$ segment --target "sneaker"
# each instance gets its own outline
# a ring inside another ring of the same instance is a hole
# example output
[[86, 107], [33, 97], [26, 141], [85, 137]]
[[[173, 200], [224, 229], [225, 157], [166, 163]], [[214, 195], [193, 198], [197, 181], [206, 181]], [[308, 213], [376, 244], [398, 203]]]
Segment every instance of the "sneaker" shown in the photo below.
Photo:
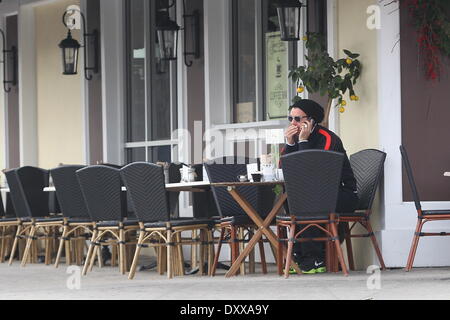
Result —
[[301, 265], [300, 267], [303, 274], [309, 274], [324, 273], [326, 272], [326, 268], [324, 262], [321, 260], [314, 260], [314, 262], [310, 264], [306, 265]]

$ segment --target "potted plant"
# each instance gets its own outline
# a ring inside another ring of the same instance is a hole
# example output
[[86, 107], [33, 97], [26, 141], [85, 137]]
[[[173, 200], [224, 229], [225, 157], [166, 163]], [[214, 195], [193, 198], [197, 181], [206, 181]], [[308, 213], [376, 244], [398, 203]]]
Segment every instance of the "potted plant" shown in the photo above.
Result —
[[347, 57], [336, 60], [330, 57], [326, 49], [325, 40], [322, 34], [314, 33], [308, 33], [303, 39], [308, 52], [306, 56], [307, 66], [298, 66], [291, 69], [289, 76], [296, 85], [297, 89], [297, 94], [293, 99], [294, 103], [301, 99], [300, 95], [306, 88], [309, 93], [319, 93], [320, 95], [328, 97], [328, 102], [325, 108], [325, 117], [322, 123], [323, 127], [328, 127], [329, 123], [329, 116], [331, 109], [333, 100], [338, 99], [334, 107], [339, 107], [339, 112], [344, 113], [347, 102], [343, 96], [348, 92], [351, 101], [358, 101], [359, 97], [355, 93], [354, 86], [361, 73], [362, 66], [359, 60], [357, 59], [360, 55], [347, 50], [343, 50]]

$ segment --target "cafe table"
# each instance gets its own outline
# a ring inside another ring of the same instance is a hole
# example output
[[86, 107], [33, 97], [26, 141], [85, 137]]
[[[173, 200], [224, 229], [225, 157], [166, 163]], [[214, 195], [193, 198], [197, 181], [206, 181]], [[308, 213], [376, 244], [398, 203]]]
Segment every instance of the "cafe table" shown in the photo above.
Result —
[[[230, 277], [236, 275], [241, 265], [241, 264], [254, 248], [257, 243], [259, 242], [263, 235], [269, 240], [277, 257], [278, 243], [278, 239], [274, 232], [270, 228], [271, 223], [283, 206], [287, 198], [287, 194], [283, 192], [275, 203], [274, 206], [264, 220], [262, 218], [259, 214], [241, 194], [237, 188], [241, 186], [269, 186], [284, 185], [284, 181], [268, 181], [266, 182], [229, 182], [211, 183], [211, 187], [226, 187], [228, 191], [233, 198], [242, 208], [245, 212], [252, 220], [258, 228], [244, 249], [239, 255], [226, 274], [226, 277]], [[299, 273], [301, 272], [295, 263], [292, 263], [292, 267]]]

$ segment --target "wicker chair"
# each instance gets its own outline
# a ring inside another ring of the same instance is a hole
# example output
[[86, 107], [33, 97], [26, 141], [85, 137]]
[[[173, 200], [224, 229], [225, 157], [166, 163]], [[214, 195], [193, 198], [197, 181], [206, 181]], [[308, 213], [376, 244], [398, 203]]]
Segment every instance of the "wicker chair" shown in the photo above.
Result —
[[[158, 253], [159, 270], [161, 275], [165, 269], [163, 264], [164, 248], [167, 248], [167, 274], [168, 278], [172, 278], [175, 274], [184, 275], [184, 261], [182, 251], [182, 245], [188, 244], [191, 245], [197, 243], [194, 241], [184, 241], [181, 237], [181, 232], [186, 231], [200, 230], [200, 242], [207, 244], [212, 241], [211, 228], [209, 224], [209, 219], [190, 219], [186, 218], [174, 219], [170, 218], [169, 200], [165, 189], [163, 167], [145, 162], [135, 162], [121, 169], [121, 175], [127, 189], [129, 195], [140, 226], [140, 232], [133, 262], [128, 279], [134, 278], [136, 268], [138, 261], [141, 248], [150, 245], [159, 248]], [[200, 267], [202, 268], [204, 262], [200, 260]], [[212, 254], [209, 260], [210, 265], [212, 262]], [[200, 259], [204, 255], [200, 254]]]
[[[65, 165], [49, 170], [52, 177], [59, 203], [61, 207], [63, 216], [63, 224], [64, 226], [54, 267], [58, 267], [61, 255], [65, 244], [65, 250], [66, 264], [71, 264], [73, 255], [77, 265], [81, 265], [84, 255], [84, 249], [86, 237], [92, 235], [93, 222], [88, 212], [76, 175], [76, 171], [86, 167], [79, 165]], [[71, 245], [75, 248], [73, 253], [70, 249]]]
[[[385, 270], [385, 264], [370, 222], [371, 210], [372, 206], [378, 186], [382, 178], [386, 153], [373, 149], [367, 149], [358, 152], [350, 156], [350, 163], [356, 179], [359, 199], [358, 209], [353, 213], [340, 213], [340, 222], [345, 224], [345, 236], [350, 270], [355, 270], [351, 238], [370, 237], [382, 269]], [[351, 234], [352, 230], [358, 223], [367, 230], [367, 234]], [[350, 228], [349, 223], [354, 223]]]
[[404, 146], [400, 146], [400, 150], [402, 157], [404, 167], [406, 171], [409, 183], [412, 193], [415, 205], [416, 210], [418, 215], [418, 220], [406, 266], [406, 271], [410, 271], [412, 269], [420, 237], [431, 236], [450, 236], [450, 233], [446, 232], [433, 233], [427, 232], [422, 232], [423, 225], [427, 222], [433, 221], [437, 221], [450, 220], [450, 209], [434, 210], [423, 210], [421, 204], [419, 193], [416, 186], [413, 174], [412, 169], [408, 156], [407, 152]]
[[[36, 240], [40, 239], [45, 240], [45, 264], [51, 264], [54, 244], [53, 243], [58, 234], [58, 230], [62, 227], [63, 221], [62, 217], [49, 217], [48, 195], [43, 188], [48, 187], [49, 175], [49, 171], [40, 168], [27, 166], [5, 172], [6, 177], [10, 188], [10, 192], [16, 214], [20, 222], [18, 226], [9, 262], [11, 266], [16, 251], [19, 239], [26, 237], [27, 241], [23, 256], [21, 265], [25, 266], [31, 254], [32, 245], [35, 253], [37, 252]], [[36, 261], [36, 254], [33, 255], [32, 261]]]
[[[231, 252], [231, 264], [233, 264], [239, 255], [240, 250], [244, 250], [244, 244], [246, 241], [245, 230], [248, 234], [248, 238], [251, 238], [255, 230], [255, 225], [251, 219], [229, 193], [224, 187], [212, 187], [213, 194], [220, 217], [216, 221], [217, 227], [221, 232], [215, 256], [213, 268], [210, 274], [214, 276], [219, 260], [222, 244], [227, 242], [230, 246]], [[214, 183], [223, 182], [238, 182], [238, 175], [247, 175], [247, 169], [246, 164], [257, 161], [248, 158], [230, 157], [225, 157], [216, 159], [204, 164], [210, 181]], [[266, 217], [272, 208], [275, 197], [271, 187], [241, 186], [236, 189], [250, 204], [259, 213], [262, 218]], [[259, 243], [262, 270], [264, 274], [267, 272], [263, 242], [262, 239]], [[250, 262], [250, 272], [254, 272], [254, 254], [252, 252]], [[241, 264], [241, 274], [245, 274], [245, 264]]]
[[109, 166], [97, 165], [80, 169], [76, 171], [76, 176], [80, 186], [90, 217], [94, 221], [93, 232], [82, 274], [86, 275], [88, 270], [92, 269], [97, 254], [101, 245], [119, 245], [119, 269], [122, 274], [126, 274], [127, 264], [125, 246], [135, 244], [135, 239], [127, 240], [127, 235], [139, 229], [137, 220], [128, 220], [126, 217], [127, 213], [126, 194], [122, 192], [122, 183], [120, 175], [120, 170]]
[[[279, 274], [283, 275], [283, 258], [285, 258], [284, 275], [286, 279], [289, 275], [289, 269], [292, 259], [294, 243], [305, 241], [330, 241], [334, 242], [344, 276], [348, 274], [339, 241], [337, 227], [340, 218], [335, 212], [344, 159], [344, 155], [340, 153], [321, 150], [307, 150], [293, 153], [283, 156], [281, 161], [284, 175], [290, 216], [277, 216], [277, 230], [279, 242], [277, 265]], [[317, 228], [324, 232], [324, 237], [318, 238], [300, 238], [301, 234], [306, 230], [313, 227]], [[286, 257], [283, 257], [283, 245], [288, 242]], [[306, 226], [296, 233], [297, 225]], [[328, 249], [327, 262], [330, 263], [330, 251]], [[286, 229], [290, 231], [286, 238]], [[321, 224], [327, 224], [325, 229]]]

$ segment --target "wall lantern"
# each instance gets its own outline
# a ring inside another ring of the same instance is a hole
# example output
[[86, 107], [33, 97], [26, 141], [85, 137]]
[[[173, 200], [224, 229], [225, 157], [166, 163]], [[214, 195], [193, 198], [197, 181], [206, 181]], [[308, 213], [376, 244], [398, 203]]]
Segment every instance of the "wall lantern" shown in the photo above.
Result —
[[[68, 30], [67, 37], [58, 44], [61, 49], [63, 66], [63, 75], [77, 75], [79, 50], [82, 46], [84, 49], [84, 75], [86, 80], [92, 80], [92, 73], [98, 73], [98, 31], [93, 29], [92, 33], [86, 33], [86, 22], [84, 14], [80, 11], [76, 9], [68, 9], [63, 13], [62, 22]], [[77, 40], [72, 37], [70, 28], [68, 26], [66, 20], [67, 13], [73, 14], [74, 11], [78, 12], [82, 18], [83, 38], [83, 44], [80, 44]], [[94, 66], [88, 66], [87, 55], [87, 48], [88, 38], [92, 38], [94, 54]]]
[[286, 41], [299, 41], [300, 37], [301, 8], [307, 6], [298, 0], [278, 0], [276, 4], [281, 34], [281, 40]]
[[[193, 62], [188, 60], [187, 56], [192, 56], [197, 60], [200, 56], [200, 43], [199, 39], [200, 29], [200, 14], [198, 10], [194, 10], [193, 14], [187, 15], [186, 10], [185, 0], [183, 0], [183, 16], [184, 28], [182, 28], [174, 21], [170, 19], [169, 9], [175, 5], [175, 1], [159, 9], [156, 19], [156, 28], [158, 41], [160, 52], [160, 58], [163, 60], [177, 60], [178, 38], [179, 29], [185, 31], [184, 38], [184, 61], [186, 66], [188, 67], [192, 66]], [[187, 51], [187, 25], [190, 25], [189, 35], [191, 36], [192, 50]]]
[[[6, 50], [6, 39], [4, 31], [0, 28], [0, 33], [2, 37], [2, 61], [0, 61], [3, 65], [3, 83], [4, 91], [8, 94], [11, 90], [11, 85], [14, 86], [17, 84], [17, 48], [13, 45], [10, 50]], [[11, 80], [8, 80], [7, 73], [7, 64], [8, 56], [9, 54], [12, 61], [12, 70], [13, 74]]]

